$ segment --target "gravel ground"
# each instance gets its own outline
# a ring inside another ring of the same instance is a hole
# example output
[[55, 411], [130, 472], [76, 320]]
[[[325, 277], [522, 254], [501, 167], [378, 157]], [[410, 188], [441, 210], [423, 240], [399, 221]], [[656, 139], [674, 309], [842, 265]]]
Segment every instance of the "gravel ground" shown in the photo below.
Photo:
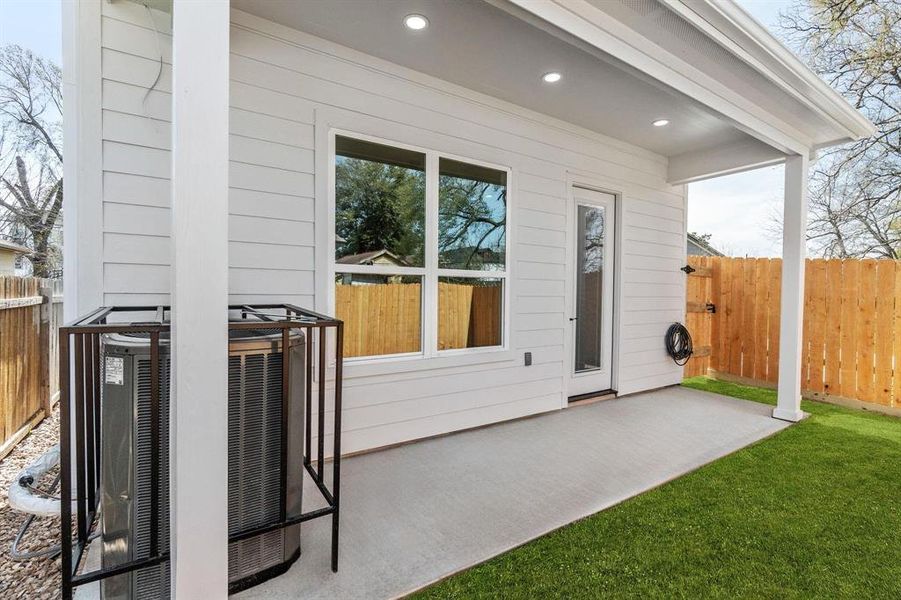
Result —
[[[13, 561], [10, 556], [9, 549], [26, 515], [13, 510], [7, 504], [7, 491], [10, 484], [22, 469], [48, 449], [58, 442], [59, 416], [57, 409], [51, 418], [46, 419], [21, 442], [12, 453], [0, 462], [0, 599], [55, 599], [60, 597], [60, 559], [37, 558], [27, 561]], [[34, 550], [59, 543], [59, 519], [42, 517], [34, 520], [19, 550], [25, 551]], [[52, 475], [48, 475], [37, 486], [45, 489], [52, 481]]]

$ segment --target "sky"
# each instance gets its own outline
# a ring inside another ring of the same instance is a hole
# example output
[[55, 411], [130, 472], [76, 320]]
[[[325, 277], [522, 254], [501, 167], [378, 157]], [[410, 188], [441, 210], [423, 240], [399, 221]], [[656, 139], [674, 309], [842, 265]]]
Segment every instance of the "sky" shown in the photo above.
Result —
[[[781, 214], [784, 185], [784, 167], [780, 165], [695, 183], [688, 186], [688, 231], [712, 235], [711, 244], [726, 254], [738, 256], [775, 257], [781, 256], [781, 235], [773, 233], [774, 217]], [[789, 0], [739, 0], [739, 4], [761, 23], [776, 33], [780, 11], [784, 11], [793, 3]]]
[[15, 44], [31, 49], [35, 53], [61, 64], [61, 17], [60, 0], [0, 0], [0, 45]]
[[[780, 213], [783, 190], [783, 167], [776, 166], [691, 184], [688, 190], [688, 231], [712, 234], [712, 245], [729, 254], [744, 256], [781, 256], [781, 240], [771, 232], [775, 216]], [[0, 45], [16, 43], [61, 63], [60, 0], [0, 0]], [[780, 12], [785, 10], [792, 4], [791, 0], [738, 0], [740, 4], [760, 22], [775, 32]]]

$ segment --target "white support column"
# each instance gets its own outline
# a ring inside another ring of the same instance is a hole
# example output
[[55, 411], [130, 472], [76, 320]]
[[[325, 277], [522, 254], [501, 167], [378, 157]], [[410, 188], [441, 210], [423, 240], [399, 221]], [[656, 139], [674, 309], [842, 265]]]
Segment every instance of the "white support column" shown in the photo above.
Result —
[[780, 345], [777, 406], [773, 412], [773, 417], [790, 421], [799, 421], [803, 416], [800, 406], [801, 394], [801, 371], [806, 245], [806, 236], [808, 209], [808, 181], [809, 159], [808, 155], [794, 155], [788, 157], [785, 163], [785, 178], [783, 236], [783, 258], [780, 329]]
[[227, 407], [228, 198], [229, 0], [175, 0], [173, 10], [172, 237], [172, 381], [173, 402], [171, 442], [172, 592], [174, 598], [227, 598]]
[[63, 170], [65, 185], [63, 230], [67, 242], [64, 246], [64, 318], [67, 323], [103, 304], [102, 253], [102, 198], [101, 33], [101, 4], [97, 2], [62, 2], [63, 82], [63, 151], [65, 158]]

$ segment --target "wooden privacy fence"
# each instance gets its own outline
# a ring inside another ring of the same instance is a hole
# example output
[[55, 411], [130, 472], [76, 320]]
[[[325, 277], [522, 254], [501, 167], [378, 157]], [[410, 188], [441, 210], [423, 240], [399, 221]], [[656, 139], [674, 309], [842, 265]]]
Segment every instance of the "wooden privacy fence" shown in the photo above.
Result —
[[62, 292], [61, 281], [35, 278], [0, 277], [0, 458], [4, 457], [33, 427], [49, 414], [58, 392], [58, 352], [56, 331], [62, 319]]
[[[836, 400], [846, 399], [889, 408], [901, 408], [901, 375], [894, 362], [901, 359], [901, 262], [889, 260], [861, 259], [808, 259], [806, 263], [802, 363], [802, 392], [807, 397]], [[697, 347], [709, 347], [709, 355], [692, 359], [686, 367], [686, 376], [701, 374], [739, 378], [750, 383], [774, 385], [778, 377], [781, 273], [781, 259], [712, 257], [690, 257], [689, 263], [699, 271], [690, 275], [688, 284], [687, 323]], [[714, 314], [705, 310], [708, 303], [715, 306]]]
[[[421, 283], [389, 283], [387, 284], [336, 285], [336, 316], [345, 321], [344, 340], [344, 355], [348, 357], [419, 352], [421, 348]], [[498, 286], [477, 286], [439, 282], [439, 350], [501, 344], [501, 321], [499, 317], [502, 300], [502, 288]]]

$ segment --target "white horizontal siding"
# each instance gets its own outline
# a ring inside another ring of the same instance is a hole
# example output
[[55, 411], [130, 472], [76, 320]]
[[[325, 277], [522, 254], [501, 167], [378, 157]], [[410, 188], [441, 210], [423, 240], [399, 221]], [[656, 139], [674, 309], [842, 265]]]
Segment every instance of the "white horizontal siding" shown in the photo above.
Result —
[[[684, 260], [685, 190], [665, 185], [666, 160], [648, 152], [391, 65], [237, 11], [233, 15], [231, 69], [229, 236], [230, 294], [231, 302], [285, 301], [313, 307], [317, 298], [316, 257], [316, 110], [342, 110], [387, 124], [398, 137], [428, 136], [443, 151], [506, 165], [513, 169], [511, 280], [514, 297], [510, 307], [512, 360], [378, 374], [348, 366], [345, 396], [346, 450], [353, 451], [559, 408], [562, 404], [569, 356], [564, 346], [566, 334], [568, 177], [572, 173], [606, 182], [623, 196], [619, 390], [625, 393], [677, 382], [681, 373], [662, 353], [662, 334], [684, 311], [684, 276], [677, 270]], [[151, 304], [168, 301], [169, 163], [172, 76], [168, 19], [157, 13], [155, 34], [146, 10], [129, 3], [103, 3], [103, 245], [105, 302], [121, 304]], [[533, 366], [521, 365], [524, 351], [532, 352]]]

